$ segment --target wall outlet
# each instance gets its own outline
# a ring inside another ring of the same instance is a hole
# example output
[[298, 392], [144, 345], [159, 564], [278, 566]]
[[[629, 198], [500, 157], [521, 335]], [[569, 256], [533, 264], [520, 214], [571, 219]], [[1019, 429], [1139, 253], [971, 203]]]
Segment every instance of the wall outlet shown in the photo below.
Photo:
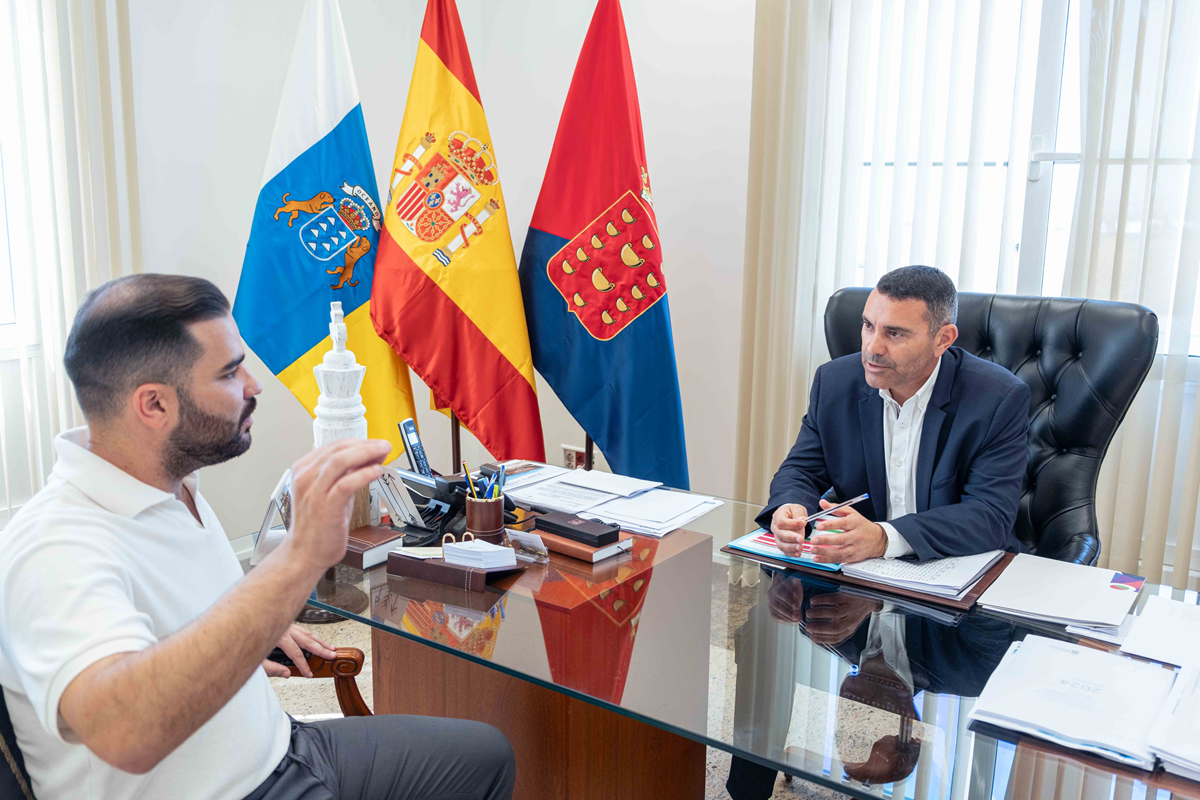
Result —
[[565, 444], [561, 445], [563, 454], [563, 466], [572, 470], [583, 467], [584, 463], [584, 449], [579, 447]]

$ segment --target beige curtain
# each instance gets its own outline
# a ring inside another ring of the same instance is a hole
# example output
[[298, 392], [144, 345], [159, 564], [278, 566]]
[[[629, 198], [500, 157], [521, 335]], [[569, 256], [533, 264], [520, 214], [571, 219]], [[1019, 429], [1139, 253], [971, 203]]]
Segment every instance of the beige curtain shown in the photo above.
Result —
[[0, 5], [0, 152], [7, 249], [0, 258], [10, 260], [14, 318], [0, 325], [0, 526], [41, 487], [54, 459], [50, 441], [58, 432], [83, 422], [62, 365], [62, 350], [75, 309], [88, 291], [111, 277], [141, 271], [140, 232], [127, 0], [4, 0]]
[[1080, 11], [1081, 165], [1062, 294], [1142, 303], [1157, 312], [1160, 323], [1159, 357], [1106, 456], [1097, 495], [1102, 539], [1101, 565], [1141, 574], [1153, 581], [1164, 580], [1164, 566], [1173, 565], [1168, 580], [1177, 588], [1188, 588], [1188, 565], [1195, 540], [1197, 497], [1200, 481], [1200, 408], [1187, 388], [1200, 252], [1200, 181], [1196, 166], [1200, 150], [1200, 128], [1196, 124], [1199, 94], [1197, 33], [1200, 29], [1200, 4], [1178, 0], [1084, 0]]
[[829, 0], [760, 0], [756, 11], [749, 179], [738, 422], [736, 436], [735, 496], [754, 502], [766, 500], [770, 477], [790, 446], [806, 407], [811, 370], [823, 361], [824, 340], [820, 317], [823, 301], [832, 287], [832, 275], [820, 276], [816, 255], [820, 225], [827, 52], [831, 8]]

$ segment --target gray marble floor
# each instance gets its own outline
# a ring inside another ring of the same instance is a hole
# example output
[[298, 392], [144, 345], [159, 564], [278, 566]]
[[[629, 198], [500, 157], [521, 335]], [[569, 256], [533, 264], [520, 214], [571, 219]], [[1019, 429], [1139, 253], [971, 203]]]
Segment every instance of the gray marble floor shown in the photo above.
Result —
[[[294, 716], [320, 716], [340, 713], [332, 680], [308, 680], [302, 678], [270, 679], [285, 711]], [[370, 661], [370, 628], [358, 622], [345, 621], [335, 624], [308, 626], [315, 634], [335, 647], [358, 647], [368, 654], [367, 664], [357, 680], [360, 691], [368, 705], [373, 707], [373, 698]], [[729, 796], [724, 787], [730, 764], [730, 754], [710, 747], [707, 752], [707, 779], [706, 800], [728, 800]], [[796, 798], [812, 798], [822, 800], [846, 797], [841, 794], [801, 780], [795, 780], [789, 784], [780, 777], [773, 796], [774, 800], [792, 800]]]

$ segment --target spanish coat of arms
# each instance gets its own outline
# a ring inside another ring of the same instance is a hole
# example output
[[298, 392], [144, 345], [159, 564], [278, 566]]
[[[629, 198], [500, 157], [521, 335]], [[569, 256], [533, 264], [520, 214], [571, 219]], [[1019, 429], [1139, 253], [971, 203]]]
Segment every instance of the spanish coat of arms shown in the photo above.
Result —
[[449, 266], [458, 249], [470, 246], [472, 237], [482, 235], [484, 223], [501, 208], [497, 200], [489, 189], [497, 184], [498, 178], [494, 159], [488, 145], [464, 131], [454, 131], [447, 137], [443, 148], [437, 148], [437, 139], [433, 132], [427, 133], [401, 161], [401, 167], [394, 168], [387, 205], [393, 205], [400, 221], [411, 234], [421, 241], [436, 244], [433, 256], [444, 266]]

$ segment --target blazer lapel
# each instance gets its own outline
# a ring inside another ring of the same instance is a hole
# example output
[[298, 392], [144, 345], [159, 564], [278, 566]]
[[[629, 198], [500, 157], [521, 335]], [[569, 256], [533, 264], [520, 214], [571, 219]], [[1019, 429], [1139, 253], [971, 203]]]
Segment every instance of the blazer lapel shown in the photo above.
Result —
[[868, 386], [860, 397], [858, 407], [862, 432], [862, 436], [870, 497], [875, 513], [875, 520], [886, 520], [886, 500], [887, 486], [884, 459], [883, 402], [877, 391]]
[[958, 363], [949, 349], [942, 357], [939, 375], [925, 412], [917, 459], [917, 481], [916, 490], [917, 512], [924, 512], [928, 510], [930, 501], [932, 478], [938, 455], [938, 443], [942, 428], [947, 415], [943, 409], [949, 402]]

